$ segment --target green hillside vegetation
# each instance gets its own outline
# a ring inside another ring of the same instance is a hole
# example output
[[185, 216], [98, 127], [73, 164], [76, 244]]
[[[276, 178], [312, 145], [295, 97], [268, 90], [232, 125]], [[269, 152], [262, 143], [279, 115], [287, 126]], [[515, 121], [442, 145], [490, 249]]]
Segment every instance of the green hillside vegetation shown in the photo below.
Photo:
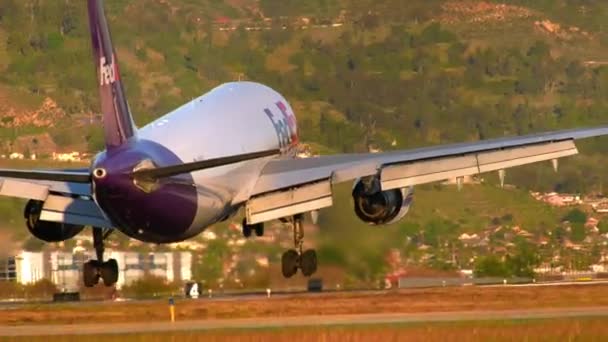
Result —
[[[530, 17], [486, 23], [472, 23], [460, 13], [444, 9], [445, 1], [410, 1], [406, 7], [389, 0], [379, 3], [363, 1], [282, 2], [266, 0], [256, 9], [250, 1], [234, 7], [223, 2], [209, 1], [137, 2], [106, 1], [131, 105], [140, 126], [220, 83], [240, 79], [259, 81], [280, 90], [296, 107], [304, 141], [317, 143], [323, 151], [345, 152], [364, 151], [371, 145], [391, 149], [529, 133], [544, 130], [597, 124], [606, 122], [608, 69], [604, 67], [584, 67], [585, 58], [601, 59], [608, 55], [601, 44], [605, 35], [594, 19], [602, 14], [605, 5], [587, 5], [585, 15], [578, 13], [579, 3], [553, 7], [558, 1], [545, 1], [542, 6], [519, 1], [506, 2], [530, 7]], [[0, 4], [1, 65], [6, 65], [0, 83], [35, 98], [52, 96], [73, 118], [98, 108], [89, 43], [85, 3], [60, 1], [50, 3], [8, 0]], [[533, 21], [544, 18], [561, 20], [566, 11], [578, 12], [567, 22], [590, 31], [593, 36], [576, 38], [575, 44], [535, 31]], [[103, 146], [97, 127], [88, 128], [83, 138], [77, 120], [68, 121], [53, 135], [66, 144], [87, 140], [93, 152]], [[342, 27], [318, 27], [303, 31], [298, 17], [310, 17], [313, 24], [344, 22]], [[572, 191], [598, 186], [588, 181], [573, 182]], [[605, 152], [605, 140], [583, 152]], [[270, 24], [261, 22], [260, 11], [275, 20]], [[244, 28], [269, 25], [270, 30], [248, 31]], [[217, 18], [227, 17], [234, 21], [229, 24], [217, 24]], [[219, 31], [222, 26], [235, 26], [237, 31]], [[458, 20], [438, 20], [446, 16]]]

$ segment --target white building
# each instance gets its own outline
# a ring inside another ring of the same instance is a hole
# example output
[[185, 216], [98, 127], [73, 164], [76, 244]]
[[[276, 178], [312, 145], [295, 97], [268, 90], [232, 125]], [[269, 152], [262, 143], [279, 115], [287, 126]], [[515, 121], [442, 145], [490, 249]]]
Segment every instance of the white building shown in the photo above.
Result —
[[16, 282], [23, 284], [29, 284], [34, 283], [44, 278], [45, 278], [45, 265], [43, 255], [43, 253], [35, 252], [30, 252], [22, 251], [15, 257], [17, 274]]
[[67, 162], [76, 162], [81, 161], [81, 156], [79, 152], [75, 151], [74, 152], [68, 153], [59, 153], [53, 152], [52, 157], [52, 159], [56, 161]]
[[14, 152], [9, 155], [9, 159], [14, 160], [23, 160], [25, 156], [24, 155], [20, 153]]
[[[72, 253], [68, 252], [29, 252], [23, 251], [14, 257], [15, 272], [8, 272], [10, 263], [0, 264], [0, 274], [11, 273], [11, 279], [5, 274], [0, 280], [14, 280], [22, 284], [34, 283], [45, 278], [50, 279], [60, 290], [71, 291], [76, 291], [81, 287], [82, 267], [83, 263], [95, 257], [92, 251], [81, 252], [80, 249], [75, 249], [80, 252]], [[119, 289], [149, 274], [164, 278], [169, 282], [178, 281], [189, 281], [192, 277], [192, 254], [188, 252], [174, 252], [141, 254], [133, 252], [125, 252], [108, 250], [105, 255], [106, 259], [115, 258], [119, 266], [119, 277], [116, 286]]]

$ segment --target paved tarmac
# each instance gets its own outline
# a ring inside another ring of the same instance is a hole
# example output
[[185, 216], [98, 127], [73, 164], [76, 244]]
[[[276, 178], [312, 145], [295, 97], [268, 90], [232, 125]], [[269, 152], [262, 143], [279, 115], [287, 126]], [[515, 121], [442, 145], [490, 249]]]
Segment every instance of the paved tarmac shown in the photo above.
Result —
[[566, 318], [589, 317], [608, 317], [608, 307], [588, 307], [581, 308], [539, 309], [521, 310], [487, 311], [438, 312], [428, 313], [339, 315], [324, 315], [293, 317], [279, 317], [236, 319], [216, 319], [192, 321], [170, 322], [152, 322], [108, 324], [36, 325], [6, 326], [0, 326], [0, 336], [44, 336], [144, 333], [171, 332], [198, 331], [224, 329], [251, 329], [314, 326], [357, 325], [396, 324], [421, 323], [477, 321], [498, 320], [520, 320]]

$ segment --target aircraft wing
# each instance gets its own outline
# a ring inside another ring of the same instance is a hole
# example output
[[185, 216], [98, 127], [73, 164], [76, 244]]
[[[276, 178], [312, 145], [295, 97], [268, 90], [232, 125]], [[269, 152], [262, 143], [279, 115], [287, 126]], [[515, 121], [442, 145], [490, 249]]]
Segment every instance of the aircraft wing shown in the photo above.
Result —
[[88, 173], [88, 169], [78, 170], [24, 171], [0, 169], [0, 196], [5, 196], [45, 202], [39, 217], [41, 221], [57, 222], [108, 228], [113, 226], [97, 205], [92, 199], [91, 187], [90, 183], [55, 180], [56, 179], [68, 179], [76, 177], [84, 178]]
[[608, 135], [608, 127], [558, 131], [515, 137], [429, 147], [417, 149], [371, 154], [344, 154], [301, 159], [272, 159], [264, 168], [245, 205], [248, 222], [252, 224], [315, 210], [332, 205], [332, 185], [367, 176], [378, 175], [383, 191], [494, 171], [541, 161], [554, 160], [579, 153], [573, 140], [599, 136]]

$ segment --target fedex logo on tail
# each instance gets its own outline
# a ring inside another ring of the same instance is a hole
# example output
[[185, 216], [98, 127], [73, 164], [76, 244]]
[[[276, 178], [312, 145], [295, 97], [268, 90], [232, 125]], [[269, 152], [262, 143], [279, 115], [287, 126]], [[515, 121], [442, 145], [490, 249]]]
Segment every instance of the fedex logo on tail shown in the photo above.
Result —
[[264, 111], [274, 127], [276, 133], [280, 148], [283, 148], [296, 145], [298, 143], [297, 124], [294, 114], [289, 112], [285, 104], [279, 101], [275, 104], [281, 114], [275, 116], [269, 108], [264, 109]]
[[116, 82], [118, 77], [118, 73], [116, 67], [116, 63], [114, 63], [114, 55], [112, 55], [111, 61], [112, 62], [108, 63], [105, 56], [100, 57], [100, 65], [99, 69], [100, 77], [100, 85], [102, 86], [106, 85], [110, 85]]

